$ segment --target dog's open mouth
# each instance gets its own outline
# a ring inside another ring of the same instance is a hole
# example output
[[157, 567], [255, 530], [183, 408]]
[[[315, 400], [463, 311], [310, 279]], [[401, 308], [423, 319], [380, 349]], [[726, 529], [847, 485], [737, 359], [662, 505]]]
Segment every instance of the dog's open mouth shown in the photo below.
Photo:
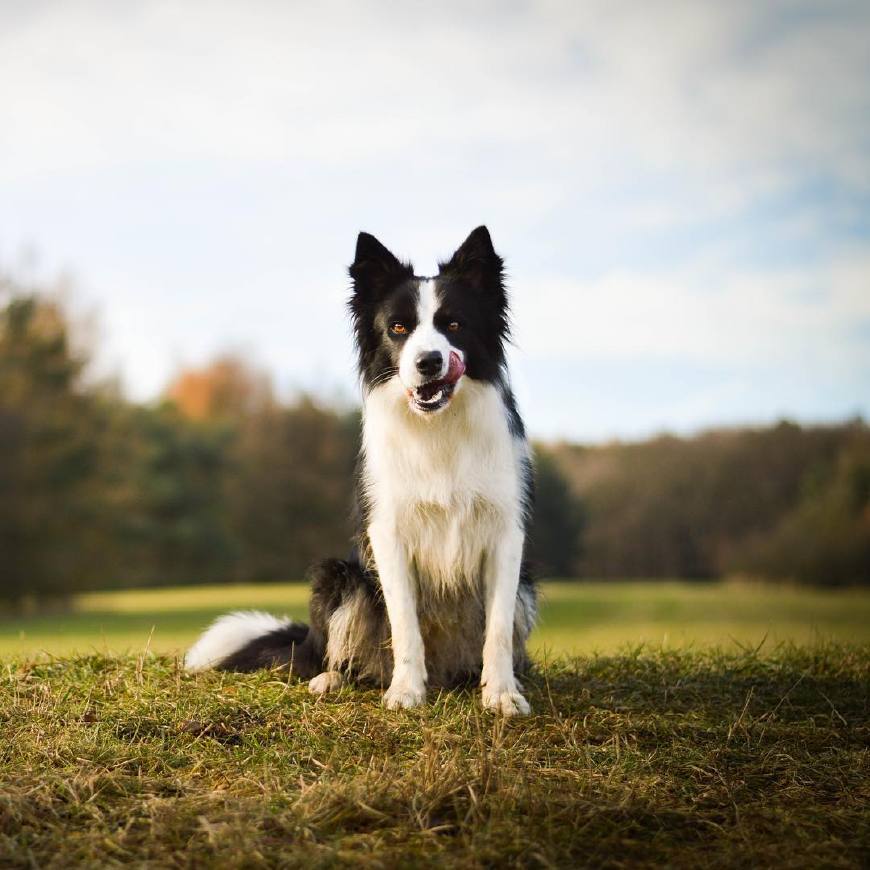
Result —
[[412, 392], [412, 399], [416, 407], [420, 410], [428, 412], [437, 410], [444, 407], [451, 400], [455, 387], [455, 382], [451, 383], [445, 379], [429, 382], [419, 387]]
[[451, 351], [447, 375], [443, 378], [430, 381], [408, 392], [414, 406], [419, 410], [425, 412], [433, 412], [441, 409], [447, 405], [452, 397], [458, 382], [465, 370], [464, 364], [457, 353]]

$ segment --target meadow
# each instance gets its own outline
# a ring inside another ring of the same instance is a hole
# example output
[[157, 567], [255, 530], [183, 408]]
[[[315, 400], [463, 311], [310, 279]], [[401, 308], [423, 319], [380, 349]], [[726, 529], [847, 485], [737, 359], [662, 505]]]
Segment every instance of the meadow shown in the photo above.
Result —
[[70, 613], [4, 622], [0, 664], [0, 867], [278, 868], [351, 866], [379, 867], [864, 867], [870, 855], [870, 664], [868, 596], [857, 591], [835, 593], [737, 584], [674, 584], [546, 584], [541, 627], [535, 637], [536, 666], [524, 683], [534, 714], [509, 722], [482, 711], [475, 691], [431, 693], [426, 706], [412, 711], [386, 712], [375, 688], [344, 688], [335, 697], [315, 698], [283, 672], [185, 674], [176, 655], [211, 618], [229, 607], [254, 606], [304, 617], [306, 593], [300, 584], [123, 592], [81, 596]]
[[344, 689], [335, 697], [318, 699], [280, 673], [185, 675], [174, 657], [93, 655], [6, 663], [0, 673], [0, 858], [2, 867], [284, 868], [305, 867], [864, 867], [870, 853], [869, 648], [820, 643], [810, 647], [780, 646], [763, 656], [751, 651], [633, 649], [620, 655], [563, 659], [540, 667], [525, 683], [534, 715], [509, 722], [482, 712], [475, 692], [441, 693], [417, 711], [388, 712], [381, 707], [377, 690]]
[[[857, 589], [839, 591], [735, 582], [703, 583], [671, 582], [552, 582], [542, 585], [540, 621], [530, 644], [537, 658], [612, 652], [637, 644], [679, 649], [770, 647], [784, 641], [807, 643], [821, 640], [870, 641], [870, 593]], [[169, 656], [181, 652], [213, 618], [233, 608], [256, 608], [305, 620], [309, 593], [303, 583], [230, 586], [199, 586], [83, 594], [74, 598], [68, 612], [0, 617], [0, 657], [19, 656], [139, 652], [146, 649]]]

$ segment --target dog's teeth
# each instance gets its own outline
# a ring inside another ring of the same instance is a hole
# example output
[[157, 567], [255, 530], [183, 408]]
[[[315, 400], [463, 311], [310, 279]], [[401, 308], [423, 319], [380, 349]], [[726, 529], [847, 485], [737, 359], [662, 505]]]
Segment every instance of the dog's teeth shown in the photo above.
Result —
[[429, 394], [427, 389], [435, 389], [434, 385], [430, 384], [417, 388], [412, 395], [417, 407], [426, 410], [433, 410], [439, 408], [448, 400], [452, 393], [452, 389], [448, 386], [440, 385], [435, 393]]
[[437, 404], [441, 399], [443, 395], [443, 390], [439, 390], [435, 395], [430, 398], [426, 398], [421, 400], [425, 405]]

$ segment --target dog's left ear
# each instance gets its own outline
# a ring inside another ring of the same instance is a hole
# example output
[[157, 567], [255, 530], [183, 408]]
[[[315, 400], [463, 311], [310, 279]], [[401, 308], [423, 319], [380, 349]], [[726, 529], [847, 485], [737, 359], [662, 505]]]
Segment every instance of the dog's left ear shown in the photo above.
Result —
[[463, 282], [478, 290], [494, 290], [503, 291], [503, 261], [494, 250], [489, 232], [486, 226], [481, 225], [472, 231], [467, 238], [446, 263], [439, 264], [439, 274], [451, 273]]

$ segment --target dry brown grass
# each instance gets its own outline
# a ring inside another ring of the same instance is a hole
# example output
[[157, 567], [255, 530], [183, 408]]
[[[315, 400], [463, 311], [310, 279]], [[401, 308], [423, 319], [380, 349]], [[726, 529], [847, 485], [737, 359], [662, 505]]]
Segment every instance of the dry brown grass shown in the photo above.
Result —
[[317, 700], [279, 674], [186, 676], [172, 659], [87, 657], [43, 663], [6, 663], [0, 679], [0, 865], [53, 867], [133, 865], [150, 867], [483, 866], [862, 866], [868, 858], [870, 647], [779, 648], [771, 654], [634, 650], [620, 656], [565, 660], [540, 668], [528, 687], [535, 715], [507, 723], [482, 712], [474, 693], [442, 694], [421, 711], [390, 713], [381, 708], [375, 691], [345, 690], [334, 700]]

